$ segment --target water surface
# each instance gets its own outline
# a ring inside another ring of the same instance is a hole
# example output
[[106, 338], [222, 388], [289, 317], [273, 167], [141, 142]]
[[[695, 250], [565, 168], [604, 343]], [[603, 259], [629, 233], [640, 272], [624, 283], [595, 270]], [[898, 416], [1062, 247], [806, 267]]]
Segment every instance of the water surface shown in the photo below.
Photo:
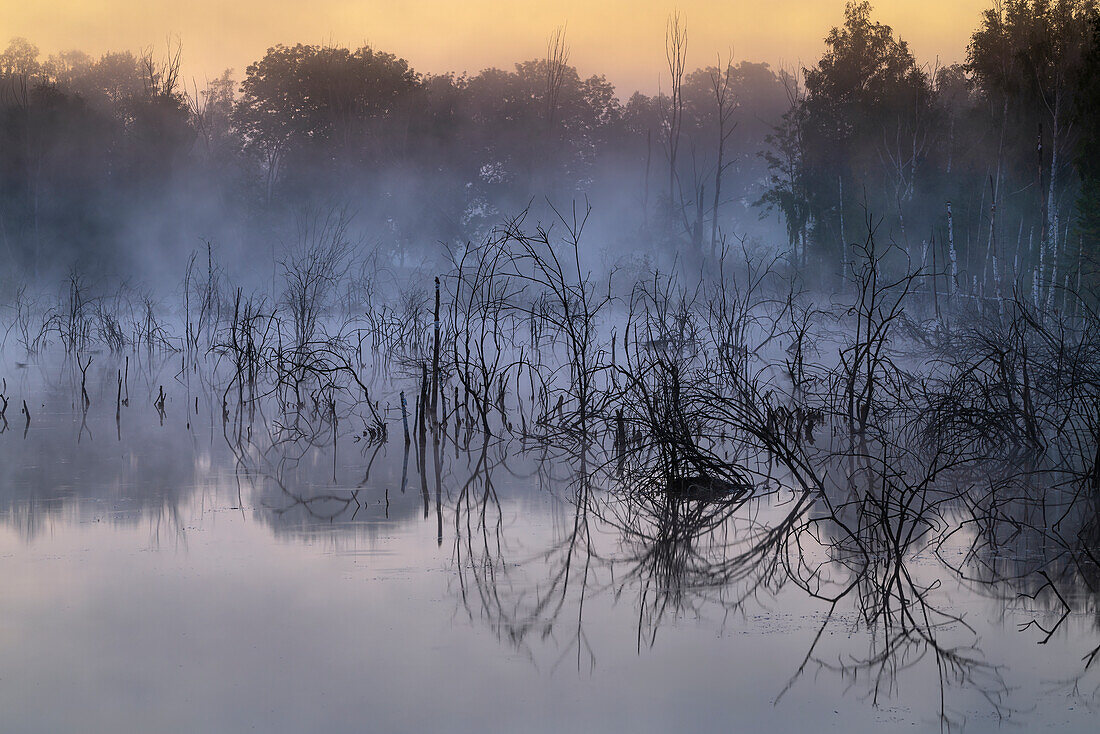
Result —
[[[869, 629], [849, 599], [834, 608], [762, 569], [708, 577], [783, 497], [764, 498], [696, 536], [664, 542], [651, 533], [647, 507], [621, 502], [598, 480], [578, 486], [576, 465], [515, 440], [475, 440], [469, 448], [427, 443], [423, 475], [416, 441], [407, 454], [400, 436], [380, 445], [359, 435], [352, 417], [337, 445], [287, 446], [260, 436], [260, 420], [247, 450], [227, 437], [215, 396], [164, 366], [132, 365], [130, 400], [115, 421], [115, 365], [97, 368], [85, 413], [66, 369], [15, 368], [8, 393], [31, 396], [31, 426], [11, 408], [0, 442], [0, 562], [6, 587], [0, 598], [0, 703], [5, 731], [413, 732], [434, 731], [938, 731], [945, 720], [968, 731], [1026, 730], [1095, 731], [1096, 677], [1081, 658], [1097, 644], [1096, 613], [1073, 613], [1040, 645], [1060, 610], [1020, 597], [1020, 590], [963, 581], [936, 556], [911, 558], [907, 568], [926, 584], [938, 583], [934, 599], [966, 622], [938, 627], [938, 644], [959, 647], [968, 663], [943, 673], [927, 645], [903, 645], [888, 653], [883, 629]], [[963, 532], [945, 551], [963, 554], [970, 542]], [[161, 385], [167, 394], [163, 416], [153, 405]]]

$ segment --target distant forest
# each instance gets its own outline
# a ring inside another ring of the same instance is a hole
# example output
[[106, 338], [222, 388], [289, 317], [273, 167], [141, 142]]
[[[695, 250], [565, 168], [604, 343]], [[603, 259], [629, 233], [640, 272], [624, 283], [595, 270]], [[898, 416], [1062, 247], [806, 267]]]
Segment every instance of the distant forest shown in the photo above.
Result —
[[824, 55], [809, 68], [782, 70], [720, 54], [705, 68], [686, 69], [691, 27], [679, 16], [670, 16], [665, 37], [667, 66], [657, 95], [621, 95], [603, 75], [582, 76], [571, 63], [565, 31], [551, 33], [543, 57], [471, 75], [419, 73], [392, 52], [316, 45], [274, 46], [236, 78], [231, 70], [200, 86], [181, 77], [181, 46], [92, 56], [73, 50], [44, 58], [32, 42], [16, 37], [0, 55], [0, 252], [24, 274], [39, 274], [76, 266], [122, 269], [137, 245], [162, 253], [193, 249], [203, 237], [239, 240], [244, 250], [286, 225], [291, 212], [310, 206], [350, 206], [367, 238], [399, 257], [416, 256], [439, 243], [476, 240], [500, 219], [528, 208], [587, 199], [612, 225], [603, 232], [609, 246], [637, 257], [671, 254], [698, 268], [719, 257], [724, 247], [746, 236], [778, 250], [813, 284], [829, 288], [843, 273], [854, 242], [863, 242], [870, 226], [915, 265], [942, 274], [941, 289], [979, 294], [1023, 292], [1051, 299], [1057, 287], [1089, 288], [1100, 246], [1100, 20], [1096, 0], [1002, 0], [985, 12], [970, 39], [966, 63], [946, 66], [915, 58], [896, 30], [877, 22], [869, 2], [852, 2], [826, 37]]

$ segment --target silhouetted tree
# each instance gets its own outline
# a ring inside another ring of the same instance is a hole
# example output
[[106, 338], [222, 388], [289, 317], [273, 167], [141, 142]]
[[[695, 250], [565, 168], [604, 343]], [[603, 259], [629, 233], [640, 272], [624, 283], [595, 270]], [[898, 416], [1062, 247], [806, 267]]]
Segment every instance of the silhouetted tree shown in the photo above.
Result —
[[912, 195], [914, 179], [923, 156], [922, 121], [927, 118], [930, 101], [929, 80], [903, 41], [895, 38], [891, 27], [871, 20], [871, 4], [865, 1], [847, 3], [844, 24], [832, 30], [826, 39], [826, 52], [816, 66], [805, 70], [804, 116], [801, 123], [806, 183], [813, 228], [812, 237], [820, 255], [834, 263], [842, 262], [849, 233], [862, 218], [858, 213], [862, 203], [874, 212], [902, 214], [900, 209]]
[[266, 177], [266, 188], [269, 199], [286, 166], [288, 177], [302, 176], [315, 167], [337, 172], [375, 163], [403, 152], [402, 137], [386, 133], [407, 128], [405, 102], [419, 85], [419, 78], [403, 59], [365, 47], [353, 52], [342, 48], [299, 45], [289, 47], [280, 45], [269, 49], [264, 58], [248, 67], [241, 89], [242, 95], [233, 117], [240, 132], [245, 151], [257, 158]]
[[[1075, 162], [1080, 181], [1080, 193], [1077, 200], [1077, 222], [1083, 258], [1094, 276], [1100, 253], [1100, 13], [1093, 12], [1091, 23], [1091, 36], [1082, 63], [1079, 88], [1076, 97], [1075, 118], [1079, 131]], [[1090, 285], [1095, 287], [1095, 282], [1090, 277]]]
[[757, 203], [765, 212], [776, 211], [782, 216], [786, 224], [787, 236], [792, 260], [804, 268], [810, 221], [809, 194], [806, 187], [805, 157], [802, 128], [805, 112], [803, 108], [803, 91], [797, 77], [784, 72], [782, 80], [788, 101], [788, 108], [782, 115], [779, 123], [765, 139], [767, 147], [761, 154], [768, 166], [768, 187]]
[[[987, 100], [1000, 133], [993, 189], [999, 193], [1004, 176], [1012, 174], [1015, 189], [1022, 184], [1036, 192], [1033, 200], [1038, 211], [1040, 243], [1037, 281], [1058, 283], [1058, 259], [1064, 255], [1063, 210], [1071, 199], [1066, 173], [1071, 164], [1073, 144], [1076, 133], [1073, 120], [1074, 92], [1081, 75], [1081, 65], [1088, 39], [1088, 18], [1097, 9], [1094, 0], [1004, 0], [985, 12], [971, 40], [968, 65], [980, 94]], [[1028, 162], [1026, 150], [1038, 150], [1038, 164]], [[1049, 298], [1054, 290], [1047, 288]]]

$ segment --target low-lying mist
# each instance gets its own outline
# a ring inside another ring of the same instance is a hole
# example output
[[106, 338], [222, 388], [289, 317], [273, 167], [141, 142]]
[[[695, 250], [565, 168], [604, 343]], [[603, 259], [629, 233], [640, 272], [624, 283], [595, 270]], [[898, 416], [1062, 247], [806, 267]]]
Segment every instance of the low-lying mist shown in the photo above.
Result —
[[783, 255], [807, 283], [830, 292], [850, 273], [850, 248], [871, 228], [909, 261], [946, 279], [945, 289], [979, 297], [1004, 297], [1015, 289], [1052, 304], [1051, 289], [1092, 285], [1097, 244], [1097, 70], [1100, 66], [1094, 0], [1014, 0], [987, 11], [972, 36], [967, 63], [942, 68], [916, 59], [893, 29], [876, 21], [869, 2], [850, 2], [816, 64], [785, 71], [719, 54], [714, 64], [692, 71], [685, 66], [690, 35], [683, 19], [671, 15], [666, 32], [667, 72], [656, 95], [618, 91], [601, 74], [584, 75], [570, 63], [566, 32], [554, 31], [541, 58], [469, 75], [419, 73], [393, 52], [318, 45], [273, 46], [255, 63], [202, 84], [181, 78], [182, 45], [92, 57], [77, 50], [42, 57], [32, 42], [16, 37], [0, 55], [0, 246], [9, 264], [0, 286], [7, 301], [21, 286], [52, 289], [72, 271], [165, 294], [176, 288], [190, 254], [212, 244], [228, 272], [247, 289], [269, 281], [296, 245], [301, 223], [322, 210], [347, 213], [349, 240], [362, 256], [400, 269], [415, 264], [439, 271], [456, 248], [484, 241], [492, 229], [524, 213], [528, 224], [550, 226], [577, 206], [590, 210], [583, 259], [595, 271], [640, 264], [649, 269], [715, 269], [720, 248], [747, 241]]

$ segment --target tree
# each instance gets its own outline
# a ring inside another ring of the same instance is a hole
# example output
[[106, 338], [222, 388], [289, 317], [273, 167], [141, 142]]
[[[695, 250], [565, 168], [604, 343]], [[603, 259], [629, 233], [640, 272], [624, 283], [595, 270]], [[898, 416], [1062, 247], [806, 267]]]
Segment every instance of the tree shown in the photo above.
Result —
[[73, 79], [73, 88], [91, 103], [121, 111], [125, 102], [144, 91], [145, 83], [139, 59], [129, 51], [106, 53], [83, 75]]
[[39, 74], [42, 67], [38, 61], [39, 48], [22, 37], [14, 37], [0, 56], [0, 74], [11, 76], [30, 77]]
[[14, 37], [0, 56], [0, 100], [23, 106], [29, 105], [29, 94], [41, 69], [38, 59], [39, 52], [38, 48], [22, 37]]
[[56, 54], [52, 54], [43, 65], [43, 73], [49, 81], [60, 86], [71, 89], [76, 79], [86, 74], [94, 62], [91, 56], [81, 50], [68, 50]]
[[403, 59], [365, 47], [352, 51], [343, 48], [299, 45], [292, 47], [280, 45], [269, 49], [263, 59], [247, 67], [241, 98], [234, 112], [234, 122], [242, 137], [245, 150], [260, 160], [265, 176], [269, 200], [286, 161], [297, 167], [291, 175], [305, 176], [312, 165], [326, 171], [346, 171], [402, 154], [401, 136], [387, 136], [388, 131], [408, 129], [406, 104], [419, 85], [419, 78]]
[[732, 52], [723, 69], [721, 56], [718, 57], [718, 65], [710, 74], [715, 104], [715, 118], [717, 122], [715, 178], [714, 187], [714, 196], [711, 215], [712, 220], [710, 250], [712, 258], [717, 254], [718, 220], [723, 175], [730, 164], [726, 159], [726, 149], [729, 138], [738, 124], [732, 118], [739, 105], [733, 93], [734, 88], [732, 57]]
[[[998, 123], [1002, 131], [998, 157], [997, 183], [1001, 180], [1004, 157], [1026, 162], [1025, 150], [1034, 149], [1038, 139], [1039, 163], [1037, 177], [1019, 176], [1036, 181], [1041, 237], [1038, 271], [1038, 281], [1057, 284], [1057, 262], [1065, 243], [1059, 241], [1066, 180], [1074, 140], [1073, 97], [1088, 41], [1088, 20], [1096, 11], [1096, 0], [1003, 0], [984, 13], [980, 25], [970, 40], [968, 67], [981, 94], [1000, 108]], [[1053, 288], [1047, 288], [1048, 299], [1053, 297]]]
[[1079, 136], [1076, 150], [1075, 163], [1080, 183], [1080, 191], [1076, 204], [1077, 224], [1081, 246], [1081, 259], [1087, 258], [1089, 267], [1096, 268], [1100, 254], [1100, 13], [1093, 12], [1090, 24], [1091, 31], [1088, 45], [1083, 57], [1075, 103], [1075, 120], [1079, 128]]
[[544, 116], [546, 124], [548, 137], [553, 137], [554, 127], [562, 87], [568, 68], [569, 48], [565, 41], [565, 26], [555, 28], [548, 41], [544, 67], [545, 71]]
[[[666, 60], [670, 76], [670, 95], [667, 108], [664, 129], [669, 169], [668, 188], [668, 214], [670, 221], [677, 202], [687, 230], [692, 229], [687, 222], [682, 193], [679, 188], [677, 166], [684, 112], [683, 86], [687, 48], [687, 29], [679, 14], [675, 13], [667, 19], [665, 40]], [[701, 228], [697, 227], [692, 239], [693, 244], [697, 250], [701, 242]]]
[[195, 138], [195, 132], [190, 123], [190, 114], [180, 80], [182, 49], [179, 43], [169, 43], [163, 57], [158, 58], [152, 49], [145, 50], [138, 62], [142, 77], [142, 91], [130, 94], [124, 105], [127, 114], [125, 126], [126, 158], [125, 165], [127, 182], [143, 195], [162, 188], [171, 178], [174, 172], [190, 151]]
[[804, 268], [808, 226], [810, 222], [809, 195], [805, 187], [805, 171], [802, 127], [803, 109], [802, 89], [796, 76], [784, 73], [782, 77], [787, 92], [789, 103], [788, 109], [782, 116], [780, 122], [765, 139], [768, 146], [761, 154], [767, 163], [769, 171], [768, 188], [757, 203], [765, 212], [776, 211], [782, 215], [786, 225], [788, 241], [793, 261]]
[[196, 88], [193, 92], [186, 95], [192, 126], [195, 130], [201, 156], [215, 165], [221, 165], [232, 158], [232, 148], [236, 142], [233, 135], [231, 119], [235, 100], [235, 84], [232, 78], [232, 70], [227, 69], [217, 78], [207, 82], [206, 87], [200, 91]]
[[872, 7], [867, 1], [847, 3], [844, 24], [828, 33], [825, 53], [814, 68], [804, 69], [806, 94], [801, 104], [801, 133], [805, 184], [813, 239], [823, 256], [833, 241], [841, 244], [839, 263], [846, 254], [846, 222], [857, 221], [856, 191], [866, 200], [860, 203], [882, 216], [891, 211], [904, 234], [903, 208], [913, 194], [915, 178], [923, 156], [923, 123], [927, 119], [931, 97], [928, 76], [917, 64], [905, 41], [895, 38], [891, 27], [871, 20]]

